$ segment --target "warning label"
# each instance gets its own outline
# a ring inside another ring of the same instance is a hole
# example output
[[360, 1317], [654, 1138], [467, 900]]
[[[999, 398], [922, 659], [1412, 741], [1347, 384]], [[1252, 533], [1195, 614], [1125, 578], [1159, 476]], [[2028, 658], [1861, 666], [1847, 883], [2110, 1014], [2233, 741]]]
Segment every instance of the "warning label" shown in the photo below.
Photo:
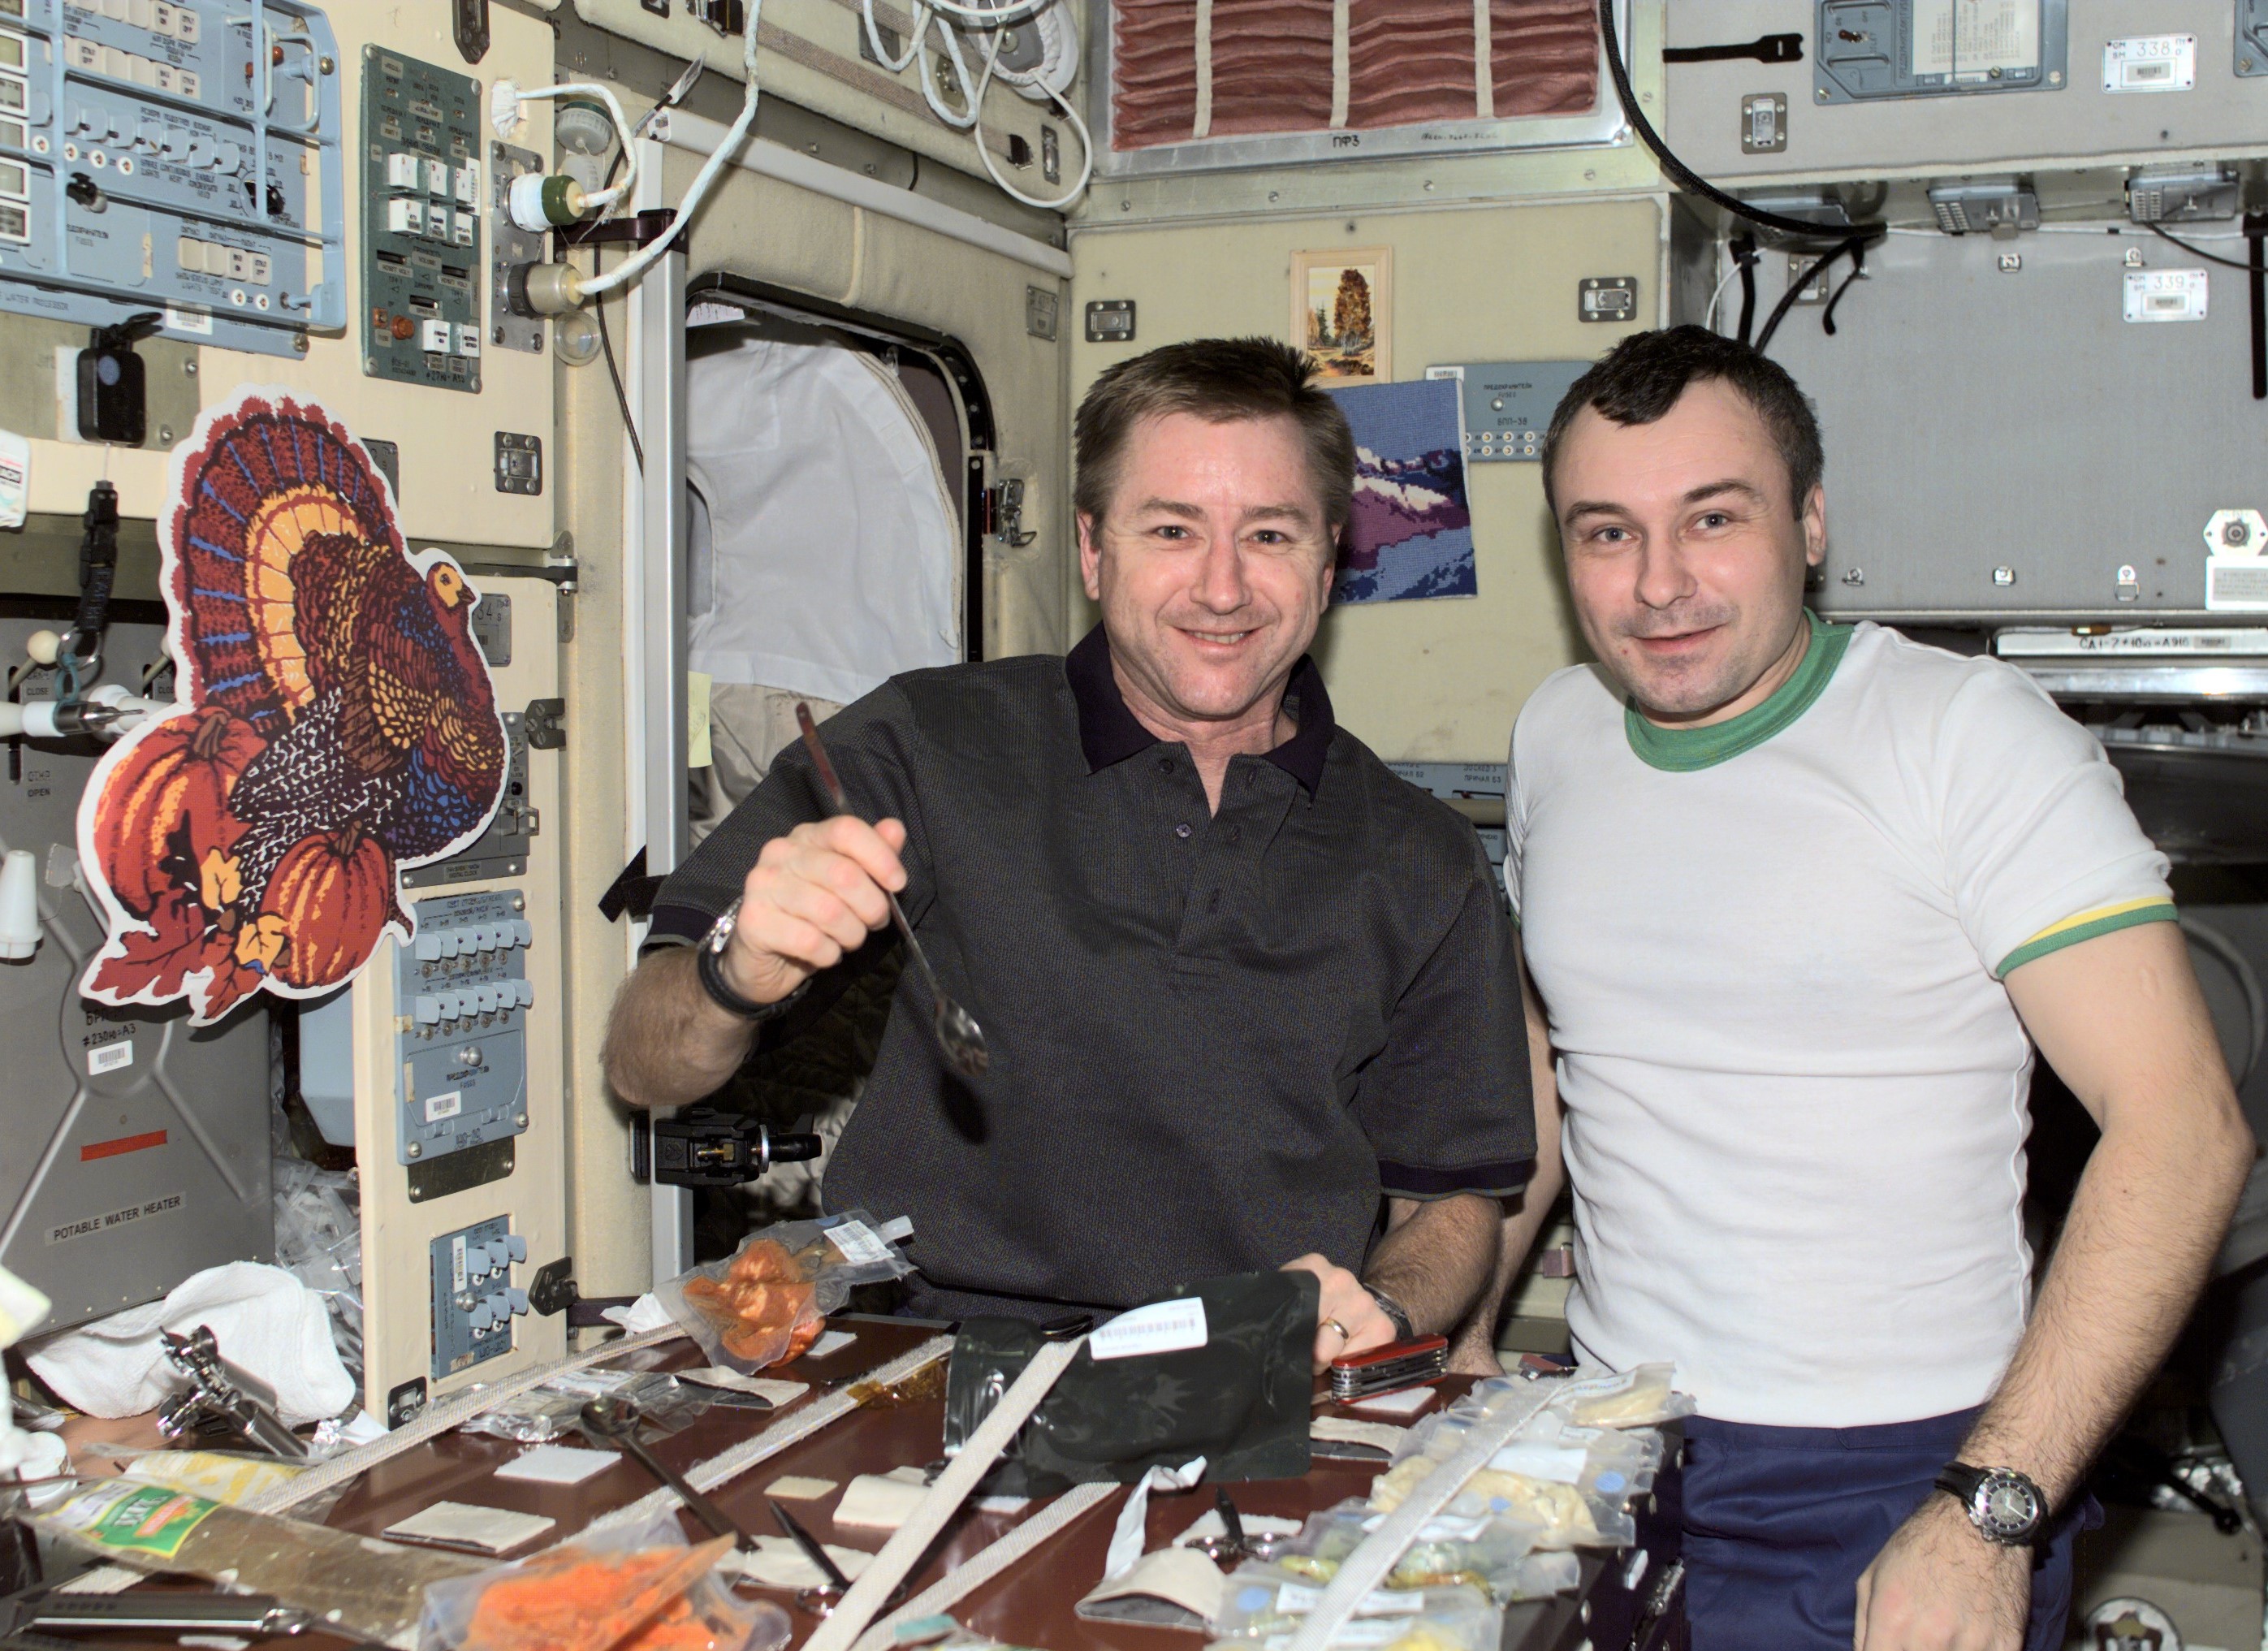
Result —
[[113, 1212], [55, 1226], [48, 1230], [44, 1242], [53, 1245], [109, 1231], [151, 1218], [177, 1212], [184, 1206], [185, 1195], [180, 1192], [160, 1196]]

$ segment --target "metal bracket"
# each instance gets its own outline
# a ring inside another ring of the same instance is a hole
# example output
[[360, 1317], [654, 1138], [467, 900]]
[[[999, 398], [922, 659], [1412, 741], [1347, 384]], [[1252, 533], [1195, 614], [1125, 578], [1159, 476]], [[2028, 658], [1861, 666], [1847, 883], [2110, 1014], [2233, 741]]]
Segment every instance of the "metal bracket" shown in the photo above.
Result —
[[985, 530], [998, 543], [1019, 549], [1035, 542], [1038, 536], [1036, 530], [1026, 531], [1021, 527], [1026, 482], [1019, 478], [1008, 478], [995, 484], [985, 491]]
[[528, 1287], [528, 1303], [536, 1314], [548, 1316], [571, 1308], [579, 1297], [574, 1277], [572, 1257], [563, 1257], [541, 1266], [534, 1276]]
[[532, 699], [524, 711], [526, 741], [532, 749], [550, 750], [563, 749], [566, 744], [565, 704], [563, 698]]
[[460, 54], [468, 63], [477, 63], [485, 55], [490, 43], [490, 0], [453, 0], [453, 37]]

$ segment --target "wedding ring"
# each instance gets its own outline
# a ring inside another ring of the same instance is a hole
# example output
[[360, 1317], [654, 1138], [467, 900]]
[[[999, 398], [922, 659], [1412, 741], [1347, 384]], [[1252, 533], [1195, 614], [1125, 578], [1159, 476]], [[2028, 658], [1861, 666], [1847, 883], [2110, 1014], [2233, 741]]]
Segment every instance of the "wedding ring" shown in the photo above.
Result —
[[1351, 1331], [1335, 1317], [1327, 1317], [1322, 1319], [1319, 1327], [1336, 1331], [1343, 1342], [1351, 1339]]

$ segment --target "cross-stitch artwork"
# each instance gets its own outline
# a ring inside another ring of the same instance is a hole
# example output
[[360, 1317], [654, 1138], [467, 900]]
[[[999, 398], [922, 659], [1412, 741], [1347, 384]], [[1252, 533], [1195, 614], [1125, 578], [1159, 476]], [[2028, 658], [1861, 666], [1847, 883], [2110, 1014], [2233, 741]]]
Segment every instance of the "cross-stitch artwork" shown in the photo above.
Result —
[[400, 873], [448, 855], [479, 837], [504, 796], [507, 748], [491, 681], [468, 623], [479, 595], [444, 553], [407, 553], [387, 485], [363, 446], [320, 406], [277, 390], [249, 388], [205, 414], [173, 455], [159, 545], [178, 704], [122, 738], [96, 769], [77, 822], [80, 862], [110, 935], [81, 984], [85, 997], [116, 1005], [189, 999], [195, 1024], [210, 1023], [258, 990], [306, 998], [350, 981], [389, 932], [407, 940], [413, 925], [399, 903]]
[[1332, 390], [1347, 415], [1358, 449], [1353, 510], [1332, 600], [1350, 603], [1477, 594], [1475, 554], [1463, 461], [1460, 385], [1451, 380], [1423, 380]]

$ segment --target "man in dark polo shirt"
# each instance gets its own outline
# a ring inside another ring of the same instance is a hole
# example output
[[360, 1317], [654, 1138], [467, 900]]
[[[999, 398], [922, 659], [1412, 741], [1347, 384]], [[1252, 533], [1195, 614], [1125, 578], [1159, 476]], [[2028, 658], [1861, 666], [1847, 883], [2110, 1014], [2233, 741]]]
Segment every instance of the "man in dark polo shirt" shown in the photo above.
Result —
[[872, 1077], [825, 1173], [825, 1204], [914, 1220], [912, 1310], [942, 1317], [1126, 1308], [1197, 1278], [1282, 1265], [1321, 1278], [1316, 1362], [1455, 1324], [1490, 1278], [1502, 1199], [1525, 1184], [1535, 1145], [1511, 932], [1481, 845], [1465, 821], [1394, 775], [1334, 719], [1320, 674], [1308, 658], [1351, 499], [1354, 451], [1344, 416], [1297, 350], [1263, 339], [1169, 345], [1107, 371], [1079, 409], [1077, 512], [1085, 586], [1104, 619], [1065, 659], [1027, 657], [904, 674], [828, 721], [824, 743], [860, 818], [828, 819], [805, 752], [797, 747], [662, 887], [653, 914], [654, 940], [723, 944], [704, 972], [691, 945], [657, 948], [616, 1002], [605, 1058], [615, 1088], [634, 1104], [675, 1107], [715, 1092], [755, 1045], [784, 1043], [894, 941], [883, 890], [896, 890], [945, 986], [983, 1022], [991, 1064], [973, 1081], [947, 1072], [917, 970], [904, 971]]

